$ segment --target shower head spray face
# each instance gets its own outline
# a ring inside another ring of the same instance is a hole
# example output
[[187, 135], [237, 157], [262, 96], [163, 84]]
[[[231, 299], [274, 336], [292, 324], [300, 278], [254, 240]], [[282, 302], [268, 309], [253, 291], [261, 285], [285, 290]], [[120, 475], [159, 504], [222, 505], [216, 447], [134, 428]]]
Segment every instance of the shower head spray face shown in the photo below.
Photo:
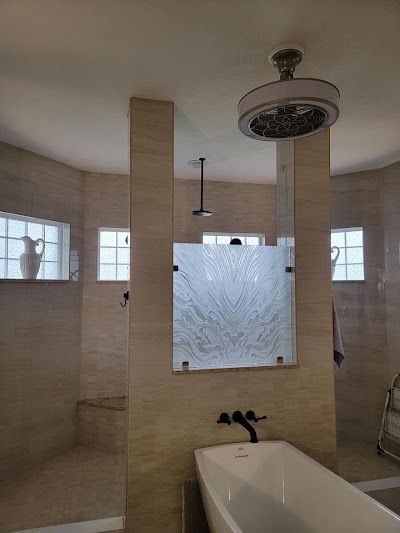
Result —
[[290, 140], [304, 137], [315, 134], [330, 126], [337, 120], [339, 113], [338, 105], [339, 99], [339, 93], [336, 87], [330, 83], [322, 80], [310, 78], [293, 78], [295, 68], [302, 60], [304, 53], [302, 49], [295, 45], [286, 45], [272, 51], [269, 57], [270, 62], [279, 70], [280, 80], [256, 88], [241, 99], [238, 106], [239, 122], [239, 128], [246, 136], [259, 140], [269, 141]]

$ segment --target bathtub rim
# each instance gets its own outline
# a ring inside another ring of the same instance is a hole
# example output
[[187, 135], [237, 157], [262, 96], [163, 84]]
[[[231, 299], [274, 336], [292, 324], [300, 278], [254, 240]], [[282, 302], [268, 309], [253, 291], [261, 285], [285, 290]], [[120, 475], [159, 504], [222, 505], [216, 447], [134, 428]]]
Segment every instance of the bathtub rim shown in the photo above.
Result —
[[[243, 531], [230, 513], [210, 481], [210, 477], [205, 470], [205, 464], [201, 471], [201, 463], [206, 462], [206, 457], [205, 452], [221, 448], [232, 448], [238, 446], [255, 446], [269, 444], [278, 444], [291, 450], [308, 462], [326, 471], [327, 476], [332, 480], [336, 479], [346, 484], [351, 491], [369, 503], [380, 509], [399, 521], [400, 526], [400, 516], [390, 509], [385, 506], [338, 475], [288, 442], [283, 440], [268, 440], [266, 441], [259, 441], [258, 443], [240, 442], [230, 443], [201, 448], [194, 450], [197, 476], [200, 487], [203, 481], [206, 490], [220, 513], [235, 533], [243, 533]], [[203, 495], [201, 491], [202, 500]]]

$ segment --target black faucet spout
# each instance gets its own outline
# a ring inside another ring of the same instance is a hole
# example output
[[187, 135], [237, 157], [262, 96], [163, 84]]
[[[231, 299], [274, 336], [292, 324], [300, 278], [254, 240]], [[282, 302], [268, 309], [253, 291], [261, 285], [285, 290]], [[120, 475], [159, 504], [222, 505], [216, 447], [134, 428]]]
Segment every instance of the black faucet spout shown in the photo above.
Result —
[[235, 422], [239, 423], [241, 425], [249, 432], [250, 436], [250, 442], [252, 443], [256, 443], [259, 441], [258, 440], [255, 428], [248, 422], [244, 416], [241, 411], [235, 411], [232, 416], [232, 420]]

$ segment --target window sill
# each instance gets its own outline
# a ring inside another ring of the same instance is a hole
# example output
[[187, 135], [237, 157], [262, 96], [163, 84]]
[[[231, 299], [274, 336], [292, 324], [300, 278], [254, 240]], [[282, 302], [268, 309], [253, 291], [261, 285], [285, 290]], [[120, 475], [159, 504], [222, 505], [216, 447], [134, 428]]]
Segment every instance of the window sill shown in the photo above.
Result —
[[361, 283], [361, 284], [366, 282], [366, 280], [332, 280], [332, 283], [357, 283], [355, 284]]
[[216, 368], [204, 369], [173, 370], [171, 374], [175, 375], [200, 374], [230, 372], [266, 371], [273, 370], [278, 370], [287, 369], [298, 368], [298, 363], [282, 363], [284, 364], [270, 365], [259, 366], [237, 367]]
[[129, 283], [129, 280], [96, 280], [96, 283], [103, 284], [113, 284], [117, 283], [121, 284], [125, 284]]

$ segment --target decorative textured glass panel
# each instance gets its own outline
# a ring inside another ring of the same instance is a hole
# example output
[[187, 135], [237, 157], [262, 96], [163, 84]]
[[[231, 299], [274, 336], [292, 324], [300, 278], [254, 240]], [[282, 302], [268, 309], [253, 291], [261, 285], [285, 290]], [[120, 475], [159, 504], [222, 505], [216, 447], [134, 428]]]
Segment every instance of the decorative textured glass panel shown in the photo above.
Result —
[[4, 259], [0, 259], [0, 278], [5, 278], [6, 276], [6, 260]]
[[0, 234], [1, 236], [5, 236], [6, 234], [6, 219], [1, 217], [0, 218]]
[[286, 363], [292, 363], [294, 359], [292, 336], [292, 274], [285, 271], [290, 264], [291, 247], [233, 246], [186, 244], [174, 244], [174, 265], [178, 265], [178, 271], [174, 272], [174, 323], [173, 336], [174, 346], [173, 365], [175, 370], [181, 370], [184, 362], [188, 362], [191, 369], [244, 367], [276, 364], [278, 356]]

